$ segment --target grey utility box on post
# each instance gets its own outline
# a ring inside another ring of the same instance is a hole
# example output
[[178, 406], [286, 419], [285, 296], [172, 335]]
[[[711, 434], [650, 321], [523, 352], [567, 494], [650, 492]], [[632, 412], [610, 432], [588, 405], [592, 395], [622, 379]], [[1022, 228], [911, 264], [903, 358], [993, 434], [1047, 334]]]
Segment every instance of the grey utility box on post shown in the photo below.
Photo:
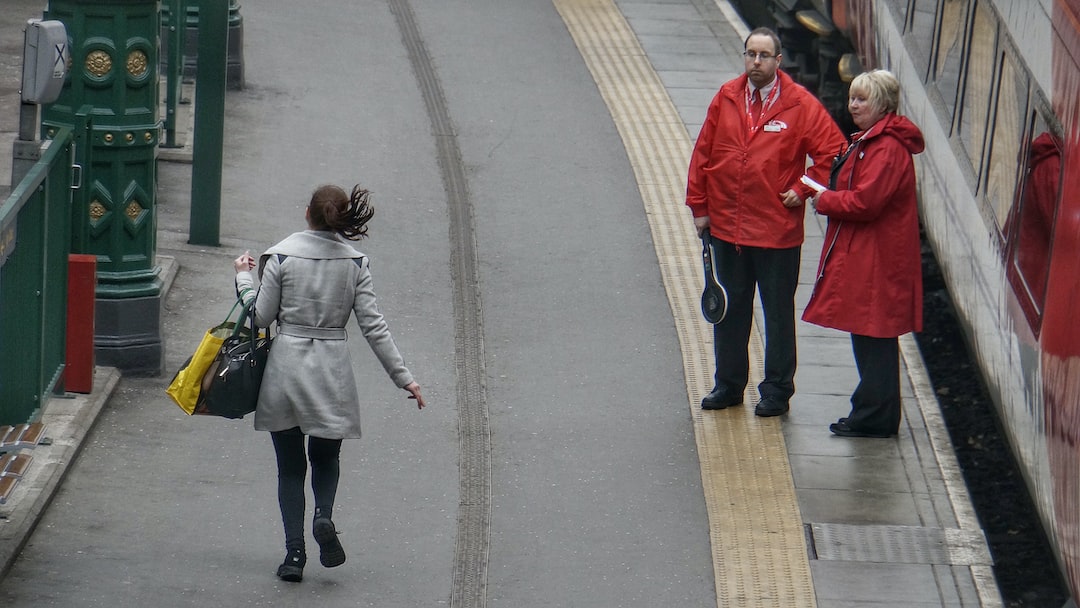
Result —
[[41, 156], [41, 143], [38, 138], [39, 123], [39, 105], [52, 103], [57, 100], [62, 90], [67, 75], [69, 56], [67, 34], [64, 24], [57, 20], [32, 19], [27, 21], [24, 39], [24, 49], [18, 138], [13, 142], [13, 155], [11, 185], [15, 188]]
[[66, 30], [62, 22], [55, 20], [29, 20], [25, 29], [24, 56], [22, 79], [21, 102], [33, 104], [47, 104], [56, 100], [61, 91], [67, 71], [68, 51]]

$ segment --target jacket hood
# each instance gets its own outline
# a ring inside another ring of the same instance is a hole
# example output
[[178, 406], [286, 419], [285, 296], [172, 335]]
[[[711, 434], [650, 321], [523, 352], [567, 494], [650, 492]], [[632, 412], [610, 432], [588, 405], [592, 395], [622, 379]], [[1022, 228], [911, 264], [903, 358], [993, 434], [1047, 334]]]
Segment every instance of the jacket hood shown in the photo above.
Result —
[[1059, 139], [1048, 132], [1044, 132], [1032, 140], [1030, 151], [1030, 165], [1036, 165], [1050, 157], [1056, 156], [1061, 154], [1062, 143]]
[[880, 135], [890, 135], [899, 141], [910, 154], [920, 154], [925, 148], [924, 138], [918, 127], [906, 117], [893, 113], [889, 113], [867, 130], [865, 135], [861, 132], [853, 135], [852, 140], [875, 138]]

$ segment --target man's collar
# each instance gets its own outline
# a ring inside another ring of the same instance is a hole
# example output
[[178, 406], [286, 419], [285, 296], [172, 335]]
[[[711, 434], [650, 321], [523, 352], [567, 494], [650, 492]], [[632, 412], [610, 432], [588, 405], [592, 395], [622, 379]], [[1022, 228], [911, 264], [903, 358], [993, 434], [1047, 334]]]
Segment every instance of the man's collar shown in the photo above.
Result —
[[762, 99], [766, 98], [778, 81], [778, 76], [774, 76], [774, 78], [771, 82], [764, 86], [758, 89], [754, 86], [753, 82], [748, 79], [747, 82], [750, 88], [750, 92], [753, 93], [754, 90], [758, 90], [761, 92], [759, 94]]

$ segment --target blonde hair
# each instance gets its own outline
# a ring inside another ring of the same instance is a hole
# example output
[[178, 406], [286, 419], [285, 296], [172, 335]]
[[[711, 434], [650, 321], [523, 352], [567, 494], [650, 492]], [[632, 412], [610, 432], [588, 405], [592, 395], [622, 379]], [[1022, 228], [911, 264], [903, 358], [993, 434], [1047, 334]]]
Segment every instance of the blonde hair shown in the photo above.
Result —
[[849, 94], [857, 91], [864, 94], [870, 106], [885, 113], [897, 111], [899, 100], [899, 83], [897, 79], [891, 72], [881, 69], [876, 69], [868, 72], [861, 73], [852, 80], [849, 87]]

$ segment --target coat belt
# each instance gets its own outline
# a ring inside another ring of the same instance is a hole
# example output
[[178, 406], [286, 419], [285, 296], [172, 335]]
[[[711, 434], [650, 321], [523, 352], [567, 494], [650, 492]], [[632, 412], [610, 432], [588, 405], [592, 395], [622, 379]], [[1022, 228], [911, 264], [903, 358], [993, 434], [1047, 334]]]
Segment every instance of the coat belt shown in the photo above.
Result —
[[326, 340], [344, 340], [348, 337], [345, 328], [322, 327], [298, 325], [285, 323], [278, 323], [278, 334], [304, 338]]

